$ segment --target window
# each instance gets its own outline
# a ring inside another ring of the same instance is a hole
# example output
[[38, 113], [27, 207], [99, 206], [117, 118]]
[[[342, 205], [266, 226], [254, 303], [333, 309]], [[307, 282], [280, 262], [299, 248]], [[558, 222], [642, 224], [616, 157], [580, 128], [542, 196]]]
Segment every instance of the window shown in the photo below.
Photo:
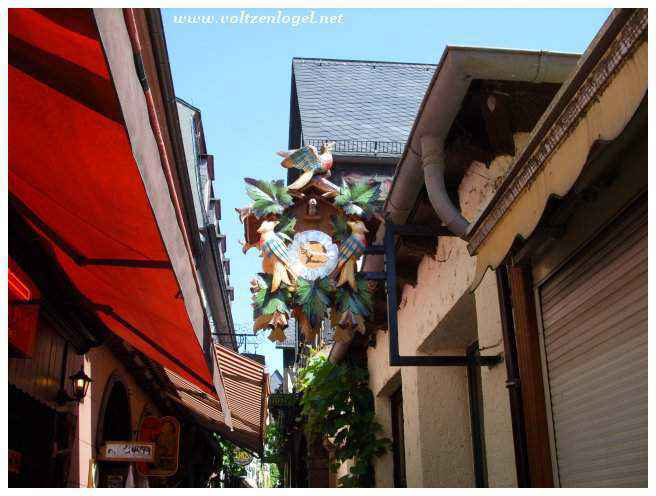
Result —
[[407, 487], [406, 479], [405, 460], [404, 437], [403, 402], [402, 393], [402, 388], [400, 388], [390, 397], [391, 403], [392, 433], [393, 448], [394, 480], [394, 487], [401, 488]]

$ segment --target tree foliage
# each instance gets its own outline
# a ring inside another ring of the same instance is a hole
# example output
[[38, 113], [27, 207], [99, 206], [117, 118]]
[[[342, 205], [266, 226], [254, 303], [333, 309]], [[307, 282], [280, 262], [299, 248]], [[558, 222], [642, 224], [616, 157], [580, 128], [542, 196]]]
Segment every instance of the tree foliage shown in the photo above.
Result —
[[221, 451], [222, 459], [222, 467], [224, 487], [230, 487], [234, 485], [235, 481], [238, 477], [242, 477], [246, 475], [246, 468], [236, 463], [236, 454], [239, 448], [219, 435], [215, 434], [215, 438], [217, 439]]
[[271, 461], [269, 463], [270, 479], [270, 487], [279, 487], [280, 483], [280, 472], [278, 464], [272, 460], [279, 460], [279, 463], [283, 463], [283, 450], [288, 440], [286, 433], [276, 422], [272, 422], [265, 427], [264, 458]]
[[372, 465], [375, 458], [383, 455], [390, 447], [389, 439], [379, 437], [383, 429], [375, 419], [373, 396], [368, 386], [368, 371], [363, 368], [344, 363], [334, 365], [321, 355], [316, 355], [310, 359], [307, 366], [299, 372], [299, 388], [303, 395], [301, 399], [302, 415], [304, 417], [306, 434], [310, 440], [327, 439], [334, 447], [334, 455], [336, 463], [331, 466], [331, 470], [336, 472], [340, 464], [353, 458], [354, 462], [349, 474], [340, 478], [339, 482], [342, 487], [369, 487], [373, 486]]

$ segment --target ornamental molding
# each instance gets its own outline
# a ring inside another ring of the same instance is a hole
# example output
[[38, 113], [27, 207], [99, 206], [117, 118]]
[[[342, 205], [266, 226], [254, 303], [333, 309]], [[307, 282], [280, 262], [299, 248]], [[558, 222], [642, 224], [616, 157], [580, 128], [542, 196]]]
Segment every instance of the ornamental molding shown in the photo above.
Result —
[[544, 167], [547, 161], [574, 130], [589, 109], [598, 99], [625, 63], [633, 54], [646, 34], [648, 23], [648, 9], [636, 9], [612, 42], [604, 54], [581, 84], [558, 117], [550, 126], [531, 154], [526, 160], [522, 154], [511, 170], [516, 170], [513, 178], [497, 192], [486, 212], [480, 217], [469, 234], [468, 249], [471, 255], [475, 255], [484, 241], [522, 193], [530, 186], [537, 175]]

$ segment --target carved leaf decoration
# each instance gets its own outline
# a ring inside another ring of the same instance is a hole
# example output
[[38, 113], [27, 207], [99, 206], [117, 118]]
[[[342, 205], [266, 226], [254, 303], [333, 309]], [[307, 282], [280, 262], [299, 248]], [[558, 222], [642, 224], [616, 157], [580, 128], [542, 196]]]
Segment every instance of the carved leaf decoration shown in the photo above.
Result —
[[350, 230], [346, 222], [346, 218], [341, 215], [331, 215], [331, 223], [333, 230], [335, 240], [341, 243], [350, 236]]
[[251, 208], [254, 214], [258, 219], [270, 214], [281, 215], [287, 207], [291, 206], [293, 199], [289, 193], [283, 181], [263, 181], [250, 178], [244, 179], [247, 184], [246, 191], [248, 195], [253, 201]]
[[360, 182], [351, 185], [343, 180], [340, 189], [340, 193], [336, 196], [334, 201], [335, 205], [341, 207], [347, 215], [353, 215], [361, 217], [369, 217], [373, 212], [373, 204], [379, 199], [381, 186], [380, 183]]
[[276, 291], [274, 294], [270, 294], [263, 308], [262, 312], [265, 314], [272, 314], [276, 311], [280, 313], [288, 313], [289, 309], [287, 305], [286, 299], [282, 293], [285, 291]]
[[296, 298], [296, 302], [302, 309], [308, 320], [311, 327], [316, 328], [318, 327], [326, 314], [327, 309], [331, 303], [331, 298], [330, 294], [333, 290], [332, 283], [329, 277], [324, 277], [313, 281], [309, 281], [302, 278], [298, 278], [297, 283]]
[[255, 287], [252, 286], [252, 291], [254, 290], [252, 297], [253, 305], [255, 309], [261, 309], [264, 305], [266, 300], [266, 296], [269, 290], [271, 281], [271, 276], [266, 274], [258, 274], [254, 279]]
[[254, 280], [251, 291], [253, 291], [252, 300], [252, 305], [254, 309], [254, 318], [257, 322], [262, 315], [271, 315], [277, 312], [285, 314], [289, 314], [289, 305], [291, 305], [293, 299], [292, 294], [286, 286], [282, 286], [274, 293], [270, 292], [272, 277], [270, 274], [259, 273]]
[[278, 224], [275, 229], [275, 232], [284, 240], [291, 243], [294, 231], [297, 219], [291, 217], [287, 215], [283, 215], [280, 219]]
[[349, 311], [356, 315], [360, 315], [364, 317], [370, 316], [373, 308], [373, 294], [370, 289], [366, 279], [360, 275], [356, 275], [356, 283], [357, 291], [354, 291], [349, 285], [340, 286], [337, 291], [335, 299], [338, 313], [342, 314]]

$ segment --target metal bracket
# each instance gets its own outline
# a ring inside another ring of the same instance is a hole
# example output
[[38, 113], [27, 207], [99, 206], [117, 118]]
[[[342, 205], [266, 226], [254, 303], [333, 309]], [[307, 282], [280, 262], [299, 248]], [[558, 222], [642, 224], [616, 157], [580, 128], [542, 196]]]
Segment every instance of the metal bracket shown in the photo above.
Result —
[[[426, 226], [410, 225], [398, 226], [387, 220], [385, 226], [384, 245], [372, 245], [364, 253], [371, 254], [384, 254], [385, 262], [385, 272], [364, 272], [363, 275], [368, 279], [385, 281], [387, 305], [387, 314], [389, 334], [389, 366], [466, 366], [471, 363], [467, 356], [451, 355], [424, 355], [416, 356], [400, 355], [399, 348], [398, 323], [398, 305], [396, 289], [396, 253], [395, 240], [397, 235], [406, 236], [433, 236], [454, 235], [451, 233], [443, 234], [443, 229], [436, 230]], [[495, 356], [477, 356], [477, 364], [481, 366], [493, 367], [503, 361], [501, 355]]]

